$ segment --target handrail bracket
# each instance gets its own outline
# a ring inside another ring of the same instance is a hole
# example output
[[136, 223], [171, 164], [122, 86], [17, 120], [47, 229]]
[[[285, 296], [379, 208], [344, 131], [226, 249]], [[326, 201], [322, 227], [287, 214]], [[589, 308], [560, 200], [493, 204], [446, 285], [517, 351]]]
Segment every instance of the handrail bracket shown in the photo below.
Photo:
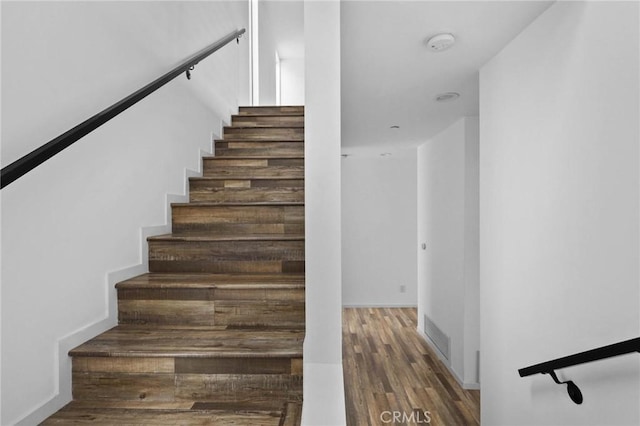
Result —
[[191, 78], [191, 71], [192, 71], [195, 69], [195, 65], [192, 65], [185, 71], [186, 77], [189, 81]]
[[548, 374], [551, 376], [555, 383], [560, 384], [567, 384], [567, 392], [572, 401], [577, 404], [582, 404], [583, 400], [583, 396], [580, 390], [576, 384], [572, 381], [567, 381], [561, 382], [558, 378], [554, 370], [547, 372], [543, 372], [543, 374]]

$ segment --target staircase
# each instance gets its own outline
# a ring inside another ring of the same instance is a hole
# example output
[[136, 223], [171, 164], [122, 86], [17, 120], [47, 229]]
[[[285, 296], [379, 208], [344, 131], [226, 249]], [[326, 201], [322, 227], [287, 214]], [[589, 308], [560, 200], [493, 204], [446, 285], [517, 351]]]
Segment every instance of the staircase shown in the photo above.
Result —
[[73, 368], [73, 401], [45, 421], [44, 425], [296, 425], [300, 424], [302, 396], [302, 345], [305, 325], [304, 294], [304, 107], [243, 107], [224, 131], [224, 139], [215, 141], [215, 157], [203, 157], [203, 177], [190, 178], [190, 203], [172, 205], [172, 234], [148, 238], [150, 273], [117, 284], [119, 325], [72, 350]]

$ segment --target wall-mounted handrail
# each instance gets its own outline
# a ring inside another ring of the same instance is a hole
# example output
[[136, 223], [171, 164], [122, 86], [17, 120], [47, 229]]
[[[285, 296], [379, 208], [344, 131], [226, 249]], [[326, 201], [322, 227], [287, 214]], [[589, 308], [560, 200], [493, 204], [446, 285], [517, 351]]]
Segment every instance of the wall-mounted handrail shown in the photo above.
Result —
[[238, 40], [245, 32], [244, 28], [233, 32], [189, 57], [179, 65], [155, 80], [138, 90], [50, 141], [0, 170], [0, 189], [3, 188], [68, 147], [83, 137], [168, 83], [184, 72], [189, 80], [194, 66], [233, 40]]
[[567, 384], [568, 391], [569, 395], [574, 402], [578, 404], [582, 403], [582, 395], [578, 387], [572, 381], [560, 382], [555, 374], [555, 370], [594, 361], [635, 352], [640, 352], [640, 337], [639, 337], [575, 354], [530, 366], [518, 370], [520, 377], [524, 377], [536, 374], [549, 374], [557, 384]]

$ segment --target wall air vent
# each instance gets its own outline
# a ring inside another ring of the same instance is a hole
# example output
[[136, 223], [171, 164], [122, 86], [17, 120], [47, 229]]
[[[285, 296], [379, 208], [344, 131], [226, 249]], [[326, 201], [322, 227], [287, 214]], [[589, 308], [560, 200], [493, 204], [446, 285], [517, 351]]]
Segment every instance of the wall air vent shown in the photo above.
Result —
[[450, 359], [450, 339], [425, 313], [424, 318], [424, 327], [425, 333], [444, 357], [448, 360]]

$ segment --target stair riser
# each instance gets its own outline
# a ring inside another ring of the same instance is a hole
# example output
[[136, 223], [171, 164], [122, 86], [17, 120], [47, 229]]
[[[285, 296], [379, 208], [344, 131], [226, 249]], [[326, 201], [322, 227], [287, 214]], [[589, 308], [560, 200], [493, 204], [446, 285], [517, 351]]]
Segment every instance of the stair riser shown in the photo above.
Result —
[[276, 142], [254, 141], [240, 141], [236, 142], [220, 141], [216, 141], [215, 146], [215, 155], [220, 157], [229, 156], [262, 156], [279, 157], [296, 156], [300, 157], [304, 155], [304, 142]]
[[246, 234], [304, 234], [304, 206], [207, 206], [185, 205], [173, 205], [172, 210], [172, 227], [174, 234], [189, 233]]
[[225, 140], [253, 140], [276, 141], [300, 141], [304, 140], [304, 128], [295, 127], [285, 128], [247, 128], [225, 127], [223, 131], [223, 136]]
[[304, 188], [298, 188], [294, 187], [290, 188], [217, 188], [204, 184], [195, 185], [192, 183], [190, 187], [190, 202], [218, 202], [222, 203], [227, 202], [304, 202]]
[[264, 287], [261, 283], [245, 284], [237, 287], [219, 288], [130, 288], [118, 289], [118, 301], [141, 300], [164, 300], [187, 301], [209, 301], [213, 302], [234, 301], [275, 302], [288, 303], [305, 302], [305, 290], [303, 285], [277, 285]]
[[300, 179], [304, 179], [304, 160], [300, 159], [234, 159], [212, 158], [205, 158], [203, 161], [203, 177], [234, 179], [246, 180], [248, 179], [271, 178]]
[[213, 167], [205, 165], [204, 176], [205, 177], [239, 179], [246, 178], [275, 178], [298, 179], [304, 178], [304, 171], [302, 167], [283, 167], [285, 166], [276, 167]]
[[305, 324], [304, 304], [299, 303], [287, 305], [263, 302], [255, 302], [251, 303], [231, 301], [210, 302], [196, 301], [154, 300], [129, 300], [122, 301], [122, 305], [119, 309], [119, 320], [121, 324], [169, 325], [190, 326], [215, 326], [293, 328], [303, 328]]
[[304, 289], [267, 290], [263, 289], [222, 290], [216, 289], [131, 289], [118, 291], [119, 324], [189, 325], [198, 326], [242, 326], [289, 327], [304, 328]]
[[300, 400], [302, 395], [302, 360], [298, 358], [147, 358], [96, 357], [74, 357], [73, 362], [73, 399], [97, 400], [160, 401], [235, 402], [254, 399], [265, 400], [279, 400], [283, 399]]
[[216, 375], [148, 374], [142, 375], [117, 375], [106, 373], [89, 375], [73, 373], [73, 399], [95, 400], [168, 402], [179, 401], [208, 402], [232, 402], [236, 403], [249, 402], [257, 400], [296, 401], [302, 400], [302, 376], [271, 375], [265, 376], [253, 375], [249, 376], [224, 374]]
[[239, 115], [273, 115], [278, 114], [287, 115], [300, 114], [300, 115], [304, 114], [304, 106], [266, 106], [262, 107], [239, 107]]
[[304, 202], [304, 179], [228, 179], [203, 179], [198, 178], [190, 180], [190, 202]]
[[153, 241], [149, 242], [149, 268], [151, 272], [211, 272], [222, 273], [231, 272], [260, 273], [304, 272], [304, 241], [214, 241], [210, 242], [192, 241]]
[[174, 228], [174, 235], [185, 235], [189, 233], [197, 232], [202, 234], [227, 235], [231, 234], [236, 235], [267, 234], [278, 235], [304, 234], [304, 224], [250, 223], [240, 223], [236, 224], [232, 223], [182, 223]]
[[298, 115], [288, 116], [284, 115], [266, 116], [235, 115], [234, 115], [232, 118], [232, 126], [237, 127], [249, 127], [253, 126], [270, 127], [304, 127], [304, 116]]

